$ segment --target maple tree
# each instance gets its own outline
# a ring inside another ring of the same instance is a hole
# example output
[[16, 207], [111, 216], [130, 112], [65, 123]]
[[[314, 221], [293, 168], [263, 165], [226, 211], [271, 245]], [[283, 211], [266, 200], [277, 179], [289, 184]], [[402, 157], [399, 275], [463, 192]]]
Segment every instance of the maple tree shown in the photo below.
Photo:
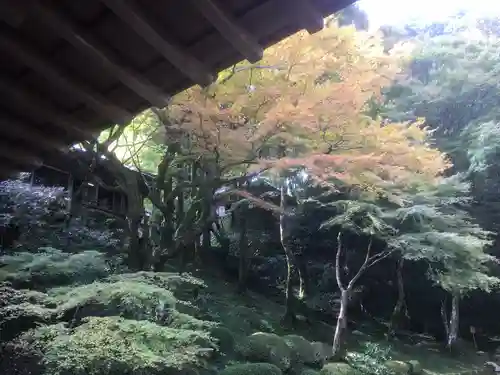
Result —
[[[348, 187], [375, 194], [389, 194], [388, 185], [403, 185], [432, 180], [448, 167], [446, 157], [428, 144], [428, 131], [421, 120], [410, 123], [383, 123], [380, 118], [372, 119], [364, 113], [368, 102], [379, 99], [382, 88], [397, 74], [397, 57], [385, 54], [379, 39], [367, 33], [356, 33], [351, 28], [339, 28], [333, 23], [322, 31], [313, 35], [301, 32], [267, 50], [263, 60], [255, 65], [239, 64], [225, 72], [217, 83], [207, 88], [195, 87], [175, 97], [169, 109], [170, 115], [163, 132], [171, 140], [176, 136], [189, 137], [192, 152], [199, 157], [198, 163], [212, 166], [212, 172], [219, 177], [238, 166], [240, 171], [263, 170], [277, 174], [294, 167], [304, 168], [315, 182], [330, 188]], [[287, 297], [287, 315], [294, 316], [291, 310], [290, 263], [296, 261], [293, 252], [286, 244], [286, 237], [290, 231], [284, 230], [284, 217], [291, 214], [284, 205], [286, 189], [281, 185], [282, 205], [274, 208], [280, 215], [282, 243], [288, 260]], [[339, 325], [343, 331], [346, 317], [340, 316]], [[346, 296], [352, 291], [349, 286]]]
[[[366, 115], [367, 103], [380, 99], [382, 88], [391, 82], [398, 70], [398, 56], [386, 54], [378, 37], [349, 28], [340, 28], [332, 21], [324, 30], [313, 35], [301, 32], [266, 50], [263, 60], [255, 64], [240, 63], [222, 73], [217, 82], [208, 87], [194, 87], [175, 96], [167, 108], [152, 110], [157, 128], [151, 139], [162, 146], [155, 181], [150, 187], [148, 196], [157, 211], [160, 245], [152, 262], [160, 265], [173, 254], [185, 254], [186, 246], [197, 249], [209, 247], [212, 233], [223, 243], [221, 232], [217, 225], [216, 206], [229, 196], [235, 201], [249, 201], [275, 211], [280, 217], [282, 242], [289, 264], [297, 261], [285, 238], [290, 231], [283, 228], [284, 218], [293, 214], [284, 204], [285, 187], [281, 185], [282, 205], [277, 207], [244, 191], [251, 176], [263, 172], [285, 176], [286, 170], [298, 167], [306, 171], [312, 180], [331, 189], [356, 189], [376, 195], [391, 192], [388, 186], [415, 183], [421, 180], [431, 181], [447, 167], [446, 157], [428, 145], [428, 132], [421, 120], [413, 123], [388, 123]], [[287, 307], [291, 307], [290, 278], [290, 270], [287, 282]], [[219, 192], [220, 187], [227, 187], [224, 193]], [[295, 315], [288, 309], [286, 315]]]

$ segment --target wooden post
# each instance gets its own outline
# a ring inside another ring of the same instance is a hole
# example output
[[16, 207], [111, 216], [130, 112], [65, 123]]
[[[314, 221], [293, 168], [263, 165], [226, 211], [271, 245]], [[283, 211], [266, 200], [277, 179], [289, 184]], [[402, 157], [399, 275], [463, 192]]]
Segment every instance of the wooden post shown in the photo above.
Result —
[[95, 204], [98, 208], [99, 206], [99, 186], [97, 183], [95, 186]]
[[116, 196], [117, 198], [117, 194], [116, 192], [112, 192], [112, 196], [111, 207], [112, 212], [114, 213], [118, 212], [117, 209], [117, 202]]
[[34, 167], [31, 172], [30, 181], [30, 187], [34, 187], [33, 186], [35, 182], [35, 176], [36, 170]]

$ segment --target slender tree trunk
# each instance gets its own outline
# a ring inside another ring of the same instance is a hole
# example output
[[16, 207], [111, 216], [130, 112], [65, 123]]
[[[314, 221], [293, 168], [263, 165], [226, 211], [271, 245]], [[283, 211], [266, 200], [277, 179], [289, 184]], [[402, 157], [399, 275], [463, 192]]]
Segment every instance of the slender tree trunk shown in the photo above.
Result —
[[303, 300], [305, 299], [308, 293], [309, 289], [309, 280], [307, 270], [307, 264], [303, 256], [302, 255], [298, 256], [297, 255], [294, 257], [296, 262], [299, 276], [299, 297], [302, 301]]
[[247, 227], [245, 213], [240, 210], [239, 214], [240, 218], [239, 231], [239, 268], [238, 291], [243, 294], [247, 288], [248, 264], [248, 252], [249, 248], [248, 244]]
[[[177, 201], [176, 214], [177, 220], [176, 225], [177, 229], [182, 223], [183, 218], [185, 214], [184, 201], [184, 195], [182, 191], [178, 194]], [[180, 250], [179, 263], [179, 273], [182, 274], [185, 268], [186, 264], [186, 251], [185, 246]]]
[[334, 360], [341, 360], [345, 357], [346, 351], [345, 345], [346, 341], [347, 325], [347, 311], [349, 303], [349, 296], [352, 291], [348, 288], [341, 291], [340, 310], [337, 319], [332, 348], [332, 354]]
[[398, 260], [397, 267], [397, 275], [396, 275], [398, 291], [398, 299], [394, 308], [392, 314], [389, 327], [388, 337], [394, 336], [395, 332], [399, 327], [398, 327], [401, 317], [404, 312], [406, 316], [406, 303], [404, 285], [403, 274], [404, 258], [400, 256]]
[[457, 341], [458, 337], [459, 325], [459, 312], [460, 294], [455, 292], [456, 293], [452, 293], [451, 310], [450, 319], [448, 324], [449, 330], [448, 329], [447, 345], [448, 349], [453, 350]]
[[294, 302], [292, 281], [293, 273], [294, 255], [287, 243], [287, 234], [285, 210], [286, 208], [286, 183], [283, 181], [280, 191], [280, 206], [281, 212], [279, 218], [280, 240], [285, 253], [287, 265], [287, 274], [285, 292], [285, 313], [283, 318], [283, 322], [288, 323], [288, 322], [293, 323], [296, 318], [293, 306]]
[[345, 358], [346, 350], [345, 346], [347, 337], [347, 310], [349, 306], [350, 298], [354, 288], [357, 282], [366, 269], [377, 262], [386, 257], [388, 253], [382, 253], [378, 255], [371, 256], [372, 244], [372, 237], [370, 237], [366, 252], [365, 260], [355, 275], [345, 287], [341, 277], [342, 271], [341, 258], [343, 246], [342, 241], [342, 232], [340, 231], [337, 237], [337, 248], [335, 260], [335, 269], [336, 279], [341, 295], [340, 304], [341, 302], [340, 310], [337, 319], [337, 321], [332, 348], [333, 360], [341, 360]]

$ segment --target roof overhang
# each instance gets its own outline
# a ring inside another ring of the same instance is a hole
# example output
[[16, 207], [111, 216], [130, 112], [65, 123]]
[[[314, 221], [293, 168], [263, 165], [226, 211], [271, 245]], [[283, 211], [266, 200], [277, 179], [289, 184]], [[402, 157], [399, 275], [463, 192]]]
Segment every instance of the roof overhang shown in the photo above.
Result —
[[163, 107], [171, 96], [195, 84], [206, 85], [215, 79], [219, 71], [245, 59], [254, 62], [261, 58], [263, 49], [302, 29], [313, 33], [322, 29], [324, 17], [352, 4], [354, 0], [90, 0], [81, 1], [61, 0], [0, 0], [0, 96], [0, 175], [6, 176], [13, 172], [28, 169], [55, 155], [72, 144], [92, 137], [112, 124], [124, 124], [141, 111], [152, 106]]

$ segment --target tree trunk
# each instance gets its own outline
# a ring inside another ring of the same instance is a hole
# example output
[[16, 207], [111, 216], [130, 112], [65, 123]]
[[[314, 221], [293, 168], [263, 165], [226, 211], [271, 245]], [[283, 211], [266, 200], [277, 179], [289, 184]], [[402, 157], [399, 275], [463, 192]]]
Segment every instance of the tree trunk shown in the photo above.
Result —
[[390, 322], [388, 334], [388, 338], [394, 336], [395, 332], [399, 327], [400, 321], [403, 311], [406, 317], [406, 303], [404, 285], [403, 274], [404, 258], [399, 256], [397, 267], [397, 275], [396, 275], [398, 291], [398, 299], [393, 311]]
[[248, 244], [247, 227], [245, 213], [240, 210], [239, 215], [240, 216], [239, 225], [239, 255], [238, 291], [241, 293], [245, 292], [247, 288], [248, 264], [248, 252], [249, 248]]
[[334, 360], [336, 361], [344, 359], [346, 352], [345, 343], [346, 339], [347, 323], [347, 312], [349, 301], [349, 294], [352, 292], [349, 288], [341, 291], [340, 310], [337, 319], [332, 348], [333, 361]]
[[459, 325], [459, 313], [460, 293], [452, 293], [451, 310], [450, 318], [448, 324], [449, 330], [448, 328], [447, 347], [448, 349], [453, 350], [457, 341], [458, 337]]
[[144, 198], [140, 191], [137, 175], [133, 172], [128, 170], [122, 172], [125, 181], [125, 185], [127, 200], [127, 217], [129, 233], [129, 245], [128, 249], [129, 265], [133, 270], [143, 270], [147, 262], [150, 258], [148, 251], [149, 244], [141, 241], [139, 231], [142, 221], [145, 215]]

